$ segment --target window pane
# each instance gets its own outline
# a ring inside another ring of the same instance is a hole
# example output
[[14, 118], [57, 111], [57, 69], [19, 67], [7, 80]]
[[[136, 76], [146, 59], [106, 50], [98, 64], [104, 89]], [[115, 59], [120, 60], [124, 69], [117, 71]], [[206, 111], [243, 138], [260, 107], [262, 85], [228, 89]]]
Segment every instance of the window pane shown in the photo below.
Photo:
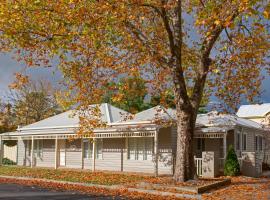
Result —
[[97, 147], [96, 154], [96, 158], [98, 159], [102, 159], [103, 149], [103, 140], [101, 139], [97, 139], [96, 144], [96, 149]]
[[145, 143], [145, 142], [144, 138], [137, 138], [137, 143], [136, 141], [137, 145], [136, 143], [137, 147], [137, 159], [135, 160], [144, 160]]
[[133, 160], [135, 160], [136, 156], [135, 157], [136, 153], [136, 138], [128, 138], [128, 159]]
[[247, 136], [248, 135], [244, 134], [242, 136], [242, 143], [243, 141], [242, 148], [243, 150], [247, 150], [246, 149], [247, 144], [246, 146], [247, 139]]
[[258, 136], [255, 136], [255, 149], [257, 152], [258, 148]]
[[240, 135], [241, 134], [237, 133], [237, 150], [240, 150]]
[[37, 157], [41, 157], [39, 158], [43, 157], [43, 140], [37, 140]]
[[197, 150], [201, 150], [201, 138], [197, 138]]
[[31, 156], [31, 147], [32, 145], [31, 140], [28, 140], [27, 142], [27, 146], [28, 156]]
[[84, 150], [83, 148], [84, 154], [84, 158], [89, 158], [89, 149], [88, 151], [89, 147], [89, 141], [85, 141], [83, 142], [84, 144]]
[[262, 145], [263, 141], [262, 143], [262, 137], [261, 136], [259, 137], [260, 141], [259, 139], [260, 144], [259, 148], [260, 146], [260, 151], [262, 151], [262, 149], [263, 143]]
[[153, 152], [153, 138], [145, 138], [145, 147], [144, 160], [152, 160]]

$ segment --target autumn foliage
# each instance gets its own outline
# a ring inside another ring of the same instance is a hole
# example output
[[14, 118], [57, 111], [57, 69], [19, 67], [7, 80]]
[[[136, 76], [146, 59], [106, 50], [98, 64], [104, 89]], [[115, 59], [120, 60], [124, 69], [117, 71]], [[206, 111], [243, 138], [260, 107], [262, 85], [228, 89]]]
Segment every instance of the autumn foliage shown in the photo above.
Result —
[[[269, 16], [270, 6], [268, 1], [258, 0], [199, 0], [127, 0], [99, 1], [77, 0], [41, 1], [33, 0], [7, 1], [1, 0], [0, 5], [0, 48], [4, 51], [16, 52], [18, 60], [25, 62], [29, 66], [51, 66], [52, 60], [57, 59], [60, 68], [64, 75], [69, 97], [78, 106], [81, 122], [82, 132], [89, 132], [95, 128], [103, 125], [98, 120], [94, 121], [87, 118], [89, 114], [89, 105], [100, 102], [104, 93], [103, 87], [112, 81], [117, 82], [122, 76], [133, 76], [139, 73], [148, 83], [148, 93], [164, 93], [169, 87], [173, 89], [177, 114], [177, 127], [178, 133], [175, 172], [175, 179], [183, 181], [194, 177], [194, 164], [192, 152], [192, 140], [194, 133], [197, 113], [204, 94], [213, 94], [224, 102], [226, 110], [234, 111], [243, 98], [252, 103], [260, 93], [260, 88], [263, 78], [260, 72], [269, 70], [267, 58], [269, 54], [270, 45], [269, 30]], [[99, 116], [99, 112], [94, 109], [95, 113]]]

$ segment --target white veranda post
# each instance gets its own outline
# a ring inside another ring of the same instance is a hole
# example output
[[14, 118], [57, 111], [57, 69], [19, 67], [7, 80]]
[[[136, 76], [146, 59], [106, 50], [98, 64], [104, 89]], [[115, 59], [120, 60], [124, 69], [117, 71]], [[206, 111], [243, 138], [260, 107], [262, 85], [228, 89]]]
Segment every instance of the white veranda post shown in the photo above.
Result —
[[33, 164], [34, 160], [34, 136], [32, 136], [31, 145], [31, 168], [33, 168], [34, 162]]
[[158, 130], [155, 131], [154, 140], [154, 148], [155, 162], [155, 176], [158, 176], [158, 166], [159, 154], [158, 150], [159, 152], [158, 147]]
[[81, 142], [81, 168], [84, 169], [84, 142], [82, 137]]
[[55, 142], [55, 169], [59, 168], [58, 167], [59, 160], [58, 162], [59, 159], [58, 152], [58, 138], [56, 135]]
[[226, 159], [227, 151], [227, 134], [224, 134], [223, 139], [223, 153], [224, 159]]
[[2, 137], [0, 137], [0, 165], [1, 167], [4, 153], [4, 148], [3, 141]]
[[92, 139], [94, 140], [91, 142], [93, 142], [92, 157], [92, 171], [95, 172], [95, 168], [96, 156], [96, 139]]

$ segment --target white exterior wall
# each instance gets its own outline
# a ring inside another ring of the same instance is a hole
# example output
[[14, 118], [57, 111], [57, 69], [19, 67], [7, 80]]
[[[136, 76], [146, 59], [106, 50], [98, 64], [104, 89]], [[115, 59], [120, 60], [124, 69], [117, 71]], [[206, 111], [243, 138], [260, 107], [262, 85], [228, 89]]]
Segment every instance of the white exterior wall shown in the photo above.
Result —
[[53, 140], [43, 140], [43, 154], [40, 158], [35, 155], [35, 166], [44, 167], [54, 167], [55, 157], [55, 141]]
[[[127, 145], [126, 138], [109, 138], [107, 139], [103, 139], [103, 145], [102, 158], [96, 159], [95, 170], [119, 171], [130, 172], [155, 173], [155, 165], [154, 160], [129, 160], [127, 156]], [[172, 139], [171, 135], [172, 133], [171, 128], [160, 129], [159, 136], [159, 150], [160, 154], [158, 168], [159, 174], [172, 174], [172, 150], [171, 145]], [[66, 140], [66, 168], [82, 168], [82, 158], [81, 139], [70, 141]], [[55, 140], [43, 140], [43, 150], [42, 157], [38, 158], [36, 154], [34, 154], [34, 166], [41, 167], [54, 167], [55, 163]], [[27, 147], [27, 141], [18, 140], [18, 165], [30, 166], [31, 162], [31, 154], [29, 154], [29, 147]], [[92, 159], [83, 159], [84, 163], [83, 162], [84, 169], [92, 170]]]

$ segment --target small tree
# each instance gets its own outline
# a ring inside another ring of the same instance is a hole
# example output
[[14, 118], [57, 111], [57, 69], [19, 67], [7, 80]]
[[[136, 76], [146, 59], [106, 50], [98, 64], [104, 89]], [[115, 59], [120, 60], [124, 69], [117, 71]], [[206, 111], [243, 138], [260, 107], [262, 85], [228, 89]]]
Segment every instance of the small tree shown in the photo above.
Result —
[[232, 145], [230, 145], [229, 148], [226, 158], [225, 162], [224, 171], [224, 175], [229, 176], [236, 176], [240, 174], [240, 166], [238, 161], [237, 156]]

